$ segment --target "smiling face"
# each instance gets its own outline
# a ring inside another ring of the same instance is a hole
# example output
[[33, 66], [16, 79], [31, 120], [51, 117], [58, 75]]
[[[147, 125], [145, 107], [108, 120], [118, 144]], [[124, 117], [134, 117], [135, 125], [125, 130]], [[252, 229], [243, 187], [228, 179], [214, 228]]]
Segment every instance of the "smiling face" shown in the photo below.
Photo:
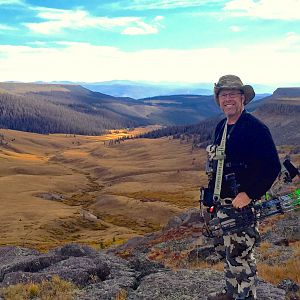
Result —
[[237, 121], [241, 114], [244, 109], [244, 103], [245, 97], [240, 90], [230, 89], [222, 89], [219, 94], [218, 96], [219, 104], [220, 102], [220, 107], [226, 116], [228, 121], [228, 124], [233, 124]]

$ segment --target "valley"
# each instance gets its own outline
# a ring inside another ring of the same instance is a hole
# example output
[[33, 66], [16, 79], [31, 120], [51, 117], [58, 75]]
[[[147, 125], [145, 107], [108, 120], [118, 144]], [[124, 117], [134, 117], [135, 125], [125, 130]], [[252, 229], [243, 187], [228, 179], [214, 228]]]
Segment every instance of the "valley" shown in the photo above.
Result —
[[154, 140], [144, 139], [135, 139], [109, 143], [127, 135], [134, 135], [153, 128], [146, 127], [130, 131], [114, 131], [102, 136], [86, 136], [57, 134], [45, 135], [1, 129], [0, 158], [1, 162], [0, 177], [1, 200], [0, 223], [0, 245], [17, 245], [44, 250], [73, 241], [100, 248], [122, 243], [129, 238], [157, 230], [167, 223], [169, 218], [189, 207], [198, 206], [198, 188], [206, 183], [204, 168], [205, 153], [203, 149], [191, 150], [191, 145], [167, 137]]

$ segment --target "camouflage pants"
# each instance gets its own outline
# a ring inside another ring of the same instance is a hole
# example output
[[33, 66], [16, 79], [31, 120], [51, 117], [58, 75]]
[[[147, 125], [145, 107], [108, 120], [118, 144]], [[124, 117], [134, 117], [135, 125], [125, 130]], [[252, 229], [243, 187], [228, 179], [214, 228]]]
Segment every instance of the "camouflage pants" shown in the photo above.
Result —
[[[259, 234], [256, 226], [253, 225], [248, 227], [245, 231], [226, 235], [223, 238], [223, 246], [219, 240], [219, 244], [216, 248], [217, 252], [224, 251], [225, 249], [225, 265], [224, 272], [225, 270], [226, 287], [227, 293], [231, 294], [234, 299], [256, 299], [256, 291], [257, 275], [256, 262], [254, 256], [254, 247], [259, 241]], [[216, 215], [220, 218], [227, 218], [226, 209], [220, 209]]]

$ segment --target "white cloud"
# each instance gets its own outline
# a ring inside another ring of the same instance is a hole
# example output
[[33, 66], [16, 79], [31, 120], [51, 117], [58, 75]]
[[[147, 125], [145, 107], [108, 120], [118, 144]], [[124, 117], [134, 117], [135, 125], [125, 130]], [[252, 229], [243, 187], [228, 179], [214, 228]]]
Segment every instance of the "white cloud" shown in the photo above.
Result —
[[157, 16], [153, 19], [156, 21], [160, 21], [164, 19], [164, 17], [162, 16]]
[[293, 20], [300, 20], [300, 0], [287, 0], [283, 1], [273, 0], [233, 0], [226, 3], [223, 10], [231, 12], [234, 16], [247, 16], [259, 18], [264, 19], [270, 19]]
[[0, 24], [0, 31], [3, 30], [17, 30], [17, 28], [7, 25], [3, 24]]
[[16, 4], [20, 5], [24, 5], [24, 2], [20, 0], [0, 0], [0, 5], [12, 5]]
[[139, 27], [127, 27], [129, 28], [125, 28], [122, 32], [122, 34], [127, 35], [139, 35], [150, 34], [157, 33], [157, 29], [153, 27], [149, 27], [148, 29]]
[[134, 0], [132, 1], [125, 1], [114, 3], [113, 2], [111, 6], [120, 9], [144, 10], [159, 9], [168, 9], [179, 8], [192, 7], [203, 6], [207, 4], [218, 3], [222, 3], [225, 1], [223, 0]]
[[240, 32], [241, 30], [241, 28], [237, 26], [231, 26], [230, 29], [231, 31], [236, 32]]
[[226, 48], [209, 48], [186, 50], [164, 49], [155, 49], [140, 51], [126, 52], [114, 47], [96, 46], [86, 43], [80, 43], [60, 42], [57, 48], [48, 48], [42, 45], [28, 46], [20, 46], [4, 45], [0, 46], [0, 81], [14, 80], [19, 81], [48, 81], [63, 80], [92, 82], [118, 79], [160, 81], [203, 82], [214, 82], [223, 74], [237, 74], [247, 83], [276, 84], [280, 85], [299, 82], [300, 56], [300, 42], [295, 40], [296, 34], [288, 33], [285, 37], [272, 43], [243, 46], [230, 49]]
[[137, 21], [136, 24], [139, 27], [128, 27], [123, 30], [122, 34], [133, 35], [154, 34], [156, 34], [158, 31], [159, 30], [155, 27], [144, 23], [139, 21]]
[[72, 29], [91, 28], [91, 27], [109, 30], [113, 30], [117, 27], [124, 34], [153, 34], [158, 32], [159, 23], [158, 22], [160, 19], [155, 18], [153, 25], [145, 23], [140, 17], [117, 17], [113, 18], [105, 17], [96, 17], [92, 16], [87, 12], [83, 10], [65, 10], [46, 8], [31, 8], [38, 11], [37, 16], [48, 21], [36, 23], [25, 23], [24, 25], [34, 32], [42, 34], [55, 34], [60, 32], [64, 29]]
[[290, 44], [296, 43], [300, 42], [300, 35], [295, 33], [296, 32], [288, 32], [286, 35], [286, 41]]

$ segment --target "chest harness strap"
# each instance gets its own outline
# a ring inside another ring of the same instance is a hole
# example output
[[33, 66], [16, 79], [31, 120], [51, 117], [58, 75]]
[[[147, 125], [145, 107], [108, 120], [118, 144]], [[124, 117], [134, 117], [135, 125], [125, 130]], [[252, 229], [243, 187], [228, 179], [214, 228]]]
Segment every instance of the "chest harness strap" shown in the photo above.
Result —
[[223, 171], [225, 156], [226, 137], [227, 133], [227, 119], [226, 121], [222, 137], [220, 144], [216, 149], [216, 154], [215, 159], [218, 160], [217, 167], [215, 183], [213, 198], [214, 199], [214, 203], [216, 203], [220, 202], [221, 198], [220, 198], [222, 183]]

